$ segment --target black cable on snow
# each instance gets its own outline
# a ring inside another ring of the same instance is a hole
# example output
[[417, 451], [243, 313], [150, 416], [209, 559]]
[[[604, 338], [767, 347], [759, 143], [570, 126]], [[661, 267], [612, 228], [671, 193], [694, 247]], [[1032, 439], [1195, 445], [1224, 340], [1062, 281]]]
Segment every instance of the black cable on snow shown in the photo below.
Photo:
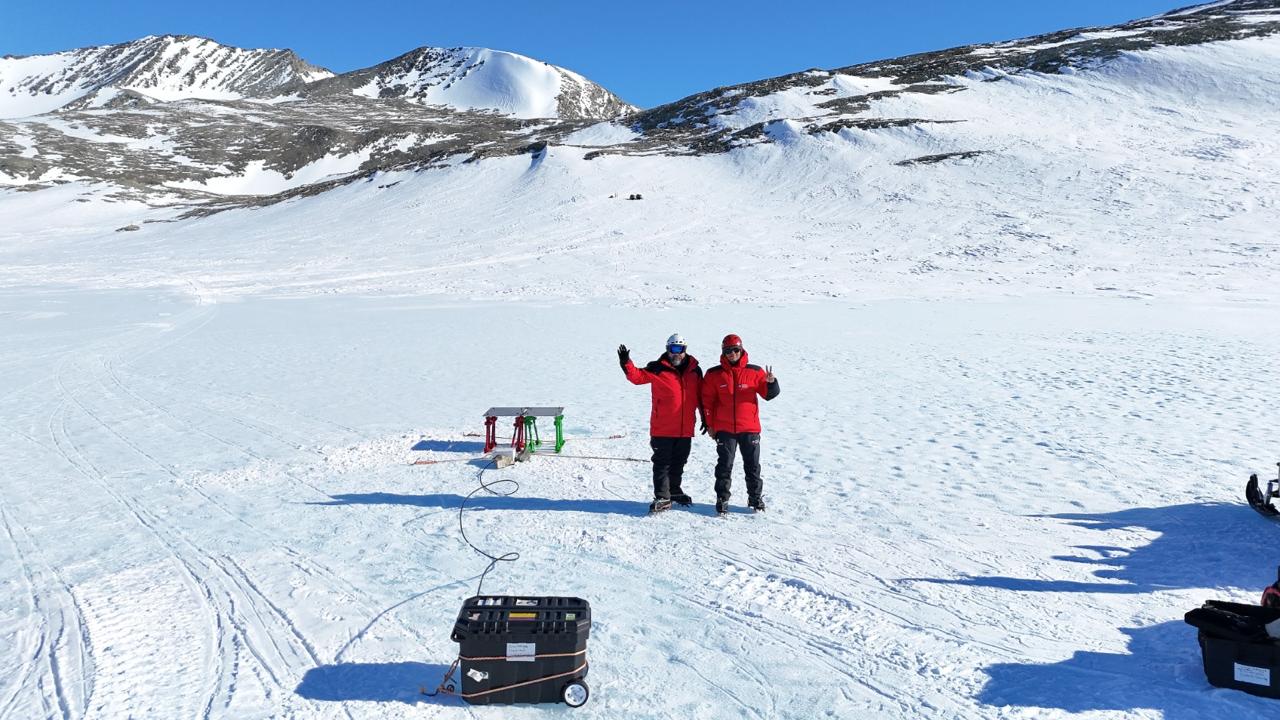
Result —
[[[480, 577], [475, 595], [481, 595], [484, 581], [488, 573], [500, 562], [513, 562], [521, 557], [518, 552], [509, 552], [499, 556], [492, 555], [476, 546], [467, 536], [463, 522], [463, 515], [467, 502], [482, 490], [499, 497], [509, 497], [518, 492], [520, 485], [515, 479], [504, 478], [491, 482], [486, 482], [485, 477], [486, 470], [496, 467], [496, 456], [480, 468], [477, 477], [480, 485], [466, 496], [460, 504], [458, 514], [459, 529], [463, 539], [474, 551], [490, 560]], [[547, 457], [558, 457], [566, 459], [592, 459], [639, 462], [650, 462], [639, 458], [565, 455], [551, 453], [535, 452], [534, 454]], [[501, 492], [493, 488], [508, 483], [511, 487], [509, 491]], [[621, 497], [609, 490], [617, 497]]]
[[587, 459], [600, 460], [623, 461], [647, 463], [652, 461], [648, 459], [625, 457], [585, 455], [571, 455], [546, 451], [536, 451], [530, 454], [537, 456], [566, 459]]
[[[467, 538], [462, 520], [467, 501], [482, 490], [486, 491], [495, 496], [506, 497], [515, 494], [519, 489], [519, 483], [513, 479], [503, 478], [490, 483], [486, 483], [484, 476], [486, 470], [496, 466], [496, 457], [487, 464], [481, 467], [477, 476], [480, 486], [467, 495], [459, 505], [458, 521], [460, 532], [465, 542], [476, 552], [489, 559], [490, 563], [481, 574], [475, 595], [481, 595], [482, 586], [487, 573], [495, 567], [498, 562], [512, 562], [520, 558], [520, 554], [516, 552], [509, 552], [499, 556], [492, 555], [479, 548]], [[507, 492], [499, 492], [492, 488], [505, 483], [509, 484], [513, 487]]]

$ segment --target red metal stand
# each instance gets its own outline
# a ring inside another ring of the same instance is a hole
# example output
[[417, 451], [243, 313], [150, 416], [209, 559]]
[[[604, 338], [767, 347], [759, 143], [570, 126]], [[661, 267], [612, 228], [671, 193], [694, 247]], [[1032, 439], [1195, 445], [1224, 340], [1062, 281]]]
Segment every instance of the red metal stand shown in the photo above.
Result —
[[538, 417], [554, 417], [556, 431], [555, 452], [559, 453], [564, 444], [563, 431], [563, 407], [515, 406], [494, 406], [485, 411], [485, 434], [484, 453], [487, 455], [497, 447], [499, 443], [496, 426], [500, 417], [514, 417], [513, 430], [510, 440], [510, 445], [516, 453], [522, 454], [540, 451], [542, 443], [536, 423]]
[[526, 443], [525, 432], [525, 417], [519, 414], [515, 419], [512, 445], [517, 453], [523, 452]]
[[485, 420], [485, 425], [486, 429], [484, 453], [488, 453], [497, 446], [496, 430], [497, 416], [487, 416]]

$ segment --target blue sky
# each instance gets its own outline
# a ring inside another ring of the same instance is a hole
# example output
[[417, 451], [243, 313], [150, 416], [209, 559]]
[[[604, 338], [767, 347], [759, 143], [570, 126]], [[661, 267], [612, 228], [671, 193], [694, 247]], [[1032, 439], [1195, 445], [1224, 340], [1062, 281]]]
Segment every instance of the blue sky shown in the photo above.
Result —
[[149, 34], [194, 34], [239, 47], [291, 48], [308, 61], [339, 73], [373, 65], [420, 46], [476, 46], [513, 51], [572, 69], [640, 106], [649, 107], [715, 87], [765, 78], [814, 67], [833, 68], [872, 60], [966, 44], [1016, 38], [1072, 27], [1113, 24], [1191, 4], [1174, 0], [1070, 0], [1063, 2], [1016, 0], [830, 2], [740, 1], [723, 3], [655, 0], [634, 3], [482, 0], [391, 2], [387, 0], [256, 0], [176, 0], [125, 2], [38, 0], [3, 0], [0, 24], [0, 54], [27, 55], [130, 40]]

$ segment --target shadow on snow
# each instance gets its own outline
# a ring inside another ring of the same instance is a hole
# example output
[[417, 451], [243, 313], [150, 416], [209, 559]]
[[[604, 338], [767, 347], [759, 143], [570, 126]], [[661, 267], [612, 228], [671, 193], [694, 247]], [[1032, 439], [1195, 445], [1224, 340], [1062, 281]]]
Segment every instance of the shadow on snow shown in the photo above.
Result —
[[983, 576], [955, 579], [933, 578], [912, 578], [917, 581], [1001, 588], [1007, 590], [1097, 593], [1144, 593], [1160, 590], [1214, 587], [1261, 588], [1275, 580], [1275, 564], [1280, 557], [1266, 554], [1280, 542], [1280, 526], [1257, 516], [1244, 502], [1238, 504], [1218, 503], [1188, 504], [1149, 508], [1137, 508], [1102, 514], [1069, 513], [1044, 516], [1094, 530], [1147, 529], [1160, 534], [1145, 545], [1133, 548], [1104, 545], [1079, 545], [1072, 548], [1080, 553], [1052, 557], [1056, 560], [1095, 566], [1093, 576], [1109, 582], [1073, 581]]
[[484, 449], [484, 443], [475, 441], [428, 440], [424, 439], [412, 446], [411, 451], [424, 451], [470, 453], [481, 453]]
[[346, 701], [399, 702], [407, 704], [430, 703], [445, 705], [464, 705], [464, 701], [454, 695], [427, 696], [421, 690], [434, 691], [449, 665], [412, 662], [394, 663], [348, 663], [316, 667], [306, 673], [295, 691], [297, 695], [311, 700], [341, 702]]
[[[1094, 514], [1068, 513], [1045, 516], [1080, 527], [1101, 531], [1144, 529], [1158, 534], [1143, 546], [1131, 547], [1097, 544], [1074, 546], [1071, 554], [1052, 556], [1054, 560], [1092, 566], [1097, 582], [1002, 577], [998, 576], [921, 579], [917, 581], [988, 587], [1017, 591], [1099, 593], [1147, 593], [1162, 590], [1224, 587], [1260, 589], [1274, 580], [1276, 556], [1267, 553], [1280, 539], [1280, 528], [1257, 516], [1243, 502], [1187, 504]], [[1003, 663], [986, 667], [989, 680], [977, 698], [986, 705], [1051, 708], [1072, 712], [1150, 709], [1161, 711], [1165, 720], [1196, 720], [1207, 717], [1266, 717], [1274, 714], [1274, 702], [1235, 691], [1211, 688], [1204, 676], [1195, 630], [1178, 620], [1147, 627], [1121, 629], [1130, 639], [1127, 653], [1078, 652], [1065, 661], [1049, 664]]]
[[1195, 630], [1179, 620], [1142, 628], [1122, 628], [1129, 637], [1128, 653], [1077, 652], [1069, 659], [1053, 664], [994, 664], [985, 669], [990, 678], [977, 699], [984, 704], [997, 707], [1013, 706], [1061, 709], [1072, 713], [1148, 709], [1161, 711], [1165, 720], [1199, 720], [1203, 718], [1261, 718], [1274, 716], [1275, 701], [1251, 696], [1238, 691], [1212, 688], [1204, 677]]
[[[648, 514], [648, 502], [578, 498], [565, 499], [511, 496], [475, 495], [468, 499], [464, 496], [455, 494], [440, 494], [414, 495], [377, 492], [332, 495], [329, 502], [315, 502], [307, 504], [332, 506], [349, 505], [397, 505], [449, 509], [457, 509], [466, 499], [466, 510], [570, 511], [635, 516]], [[672, 508], [669, 513], [690, 512], [706, 516], [715, 515], [712, 504], [695, 504], [689, 507]]]

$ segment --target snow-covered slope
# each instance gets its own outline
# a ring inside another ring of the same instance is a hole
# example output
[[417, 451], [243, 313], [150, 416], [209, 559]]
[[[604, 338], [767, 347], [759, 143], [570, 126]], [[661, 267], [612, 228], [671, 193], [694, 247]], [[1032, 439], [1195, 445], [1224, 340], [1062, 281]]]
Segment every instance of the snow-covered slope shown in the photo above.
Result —
[[248, 96], [277, 94], [332, 75], [329, 71], [305, 63], [290, 50], [248, 50], [222, 45], [211, 40], [190, 36], [150, 36], [128, 43], [87, 48], [47, 55], [0, 58], [0, 118], [17, 118], [51, 112], [81, 99], [80, 109], [106, 106], [121, 93], [130, 90], [159, 101], [195, 98], [230, 100]]
[[[546, 718], [564, 707], [468, 707], [454, 696], [427, 697], [458, 653], [451, 624], [488, 563], [459, 536], [459, 505], [473, 492], [461, 521], [471, 542], [490, 554], [520, 553], [485, 577], [486, 593], [572, 595], [591, 601], [596, 622], [588, 644], [592, 700], [572, 716], [604, 720], [864, 718], [914, 720], [1274, 718], [1275, 702], [1207, 686], [1194, 633], [1180, 617], [1209, 597], [1251, 603], [1275, 576], [1277, 529], [1239, 500], [1244, 478], [1278, 459], [1267, 391], [1280, 383], [1280, 304], [1027, 296], [1002, 302], [818, 301], [777, 281], [772, 302], [624, 308], [605, 302], [488, 303], [450, 292], [431, 297], [319, 296], [287, 301], [199, 296], [199, 276], [171, 289], [89, 291], [50, 267], [37, 286], [0, 292], [0, 625], [0, 716], [16, 718]], [[740, 333], [754, 361], [774, 367], [783, 393], [761, 408], [766, 515], [748, 515], [738, 468], [729, 518], [713, 516], [714, 443], [699, 435], [683, 480], [696, 505], [649, 519], [648, 389], [625, 381], [611, 350], [624, 341], [645, 361], [677, 330], [704, 364], [714, 363], [721, 335]], [[484, 408], [503, 404], [566, 405], [565, 452], [498, 471], [479, 459]], [[689, 243], [671, 277], [670, 296], [718, 293], [710, 263], [729, 275], [747, 264], [725, 248]], [[479, 252], [452, 260], [482, 272], [494, 260], [517, 287], [525, 266]], [[567, 283], [593, 281], [569, 252], [543, 259]], [[279, 273], [311, 271], [307, 234], [299, 231]], [[386, 236], [388, 254], [433, 240]], [[230, 256], [207, 268], [226, 277], [240, 269]], [[222, 238], [255, 231], [243, 215]], [[402, 268], [430, 278], [445, 266]], [[629, 268], [666, 284], [654, 266]]]
[[[284, 97], [258, 97], [256, 102], [219, 101], [154, 103], [155, 94], [108, 85], [65, 106], [64, 117], [76, 132], [49, 131], [55, 124], [40, 118], [0, 123], [0, 183], [35, 188], [78, 179], [112, 183], [153, 201], [207, 202], [213, 196], [314, 192], [394, 167], [436, 167], [459, 155], [475, 159], [521, 154], [545, 145], [591, 145], [587, 156], [709, 155], [759, 145], [864, 133], [869, 138], [915, 133], [924, 140], [916, 155], [867, 158], [900, 162], [964, 161], [993, 150], [973, 143], [937, 143], [939, 135], [965, 136], [965, 128], [943, 128], [946, 123], [1005, 126], [998, 107], [992, 116], [957, 114], [966, 101], [943, 97], [960, 93], [990, 96], [978, 81], [1030, 81], [1074, 76], [1083, 94], [1069, 111], [1085, 115], [1116, 113], [1116, 124], [1136, 130], [1142, 110], [1089, 91], [1120, 69], [1147, 66], [1137, 73], [1162, 74], [1160, 49], [1230, 44], [1231, 50], [1163, 98], [1177, 111], [1191, 114], [1220, 77], [1238, 89], [1247, 83], [1254, 112], [1266, 116], [1274, 93], [1270, 68], [1254, 68], [1267, 50], [1245, 40], [1274, 38], [1280, 30], [1280, 5], [1274, 0], [1237, 0], [1183, 10], [1109, 28], [1075, 29], [1027, 39], [945, 50], [830, 70], [814, 70], [704, 92], [667, 105], [620, 117], [631, 109], [607, 91], [568, 71], [517, 55], [487, 50], [422, 48], [375, 67], [313, 82]], [[251, 167], [278, 174], [281, 180], [264, 185], [246, 180]], [[313, 164], [351, 169], [338, 174], [297, 171]], [[586, 132], [591, 121], [609, 121], [609, 125]]]
[[[1112, 27], [1071, 29], [1019, 40], [953, 48], [827, 70], [817, 69], [709, 91], [640, 113], [634, 121], [647, 140], [641, 147], [687, 148], [701, 152], [714, 152], [773, 139], [767, 123], [786, 120], [802, 133], [817, 134], [851, 128], [871, 130], [925, 126], [934, 120], [930, 115], [888, 117], [874, 109], [885, 100], [943, 94], [972, 89], [956, 81], [978, 79], [996, 81], [1012, 76], [1069, 75], [1098, 69], [1149, 50], [1276, 36], [1280, 31], [1280, 3], [1275, 0], [1232, 0], [1193, 7]], [[1229, 62], [1210, 73], [1237, 79], [1243, 71]], [[1187, 87], [1180, 103], [1195, 105], [1199, 87]], [[1269, 74], [1258, 83], [1269, 89]], [[618, 149], [623, 152], [635, 151], [633, 146]]]
[[518, 118], [596, 119], [614, 117], [635, 109], [601, 87], [570, 71], [517, 54], [481, 48], [439, 48], [423, 47], [371, 68], [344, 74], [305, 89], [307, 94], [346, 92], [369, 98], [400, 98], [423, 104], [475, 110], [491, 110]]
[[[469, 119], [441, 115], [428, 135], [406, 115], [370, 134], [348, 114], [336, 129], [315, 125], [312, 107], [186, 108], [201, 120], [190, 130], [147, 116], [157, 135], [137, 139], [123, 126], [87, 113], [17, 123], [9, 155], [39, 178], [67, 167], [71, 160], [47, 161], [40, 148], [49, 140], [119, 175], [164, 178], [176, 209], [147, 194], [104, 212], [117, 219], [70, 235], [60, 228], [119, 195], [110, 187], [71, 186], [0, 196], [0, 212], [11, 220], [0, 228], [0, 258], [13, 269], [0, 282], [13, 287], [51, 275], [101, 287], [195, 282], [220, 294], [358, 292], [435, 293], [516, 299], [613, 299], [636, 304], [909, 295], [1002, 294], [1044, 290], [1107, 294], [1207, 294], [1244, 298], [1268, 297], [1280, 268], [1280, 250], [1266, 229], [1280, 224], [1280, 115], [1280, 36], [1270, 35], [1129, 50], [1066, 72], [991, 69], [950, 76], [902, 93], [885, 89], [893, 80], [815, 70], [811, 85], [747, 97], [706, 118], [707, 127], [638, 129], [617, 123], [555, 127], [482, 115]], [[228, 206], [244, 206], [243, 193], [284, 193], [247, 201], [270, 207], [232, 210], [213, 217], [187, 217], [182, 193], [222, 193]], [[689, 144], [735, 135], [732, 148], [693, 152]], [[811, 117], [807, 111], [836, 97], [848, 103], [839, 113]], [[55, 224], [30, 209], [56, 202], [68, 203]], [[233, 163], [208, 148], [238, 136]], [[267, 145], [289, 149], [266, 163], [258, 160]], [[110, 160], [121, 155], [138, 157], [137, 167]], [[361, 99], [331, 97], [332, 109]], [[716, 252], [689, 256], [690, 244]]]
[[74, 180], [106, 182], [131, 195], [157, 203], [204, 204], [223, 197], [270, 196], [289, 191], [315, 192], [339, 181], [389, 167], [439, 165], [462, 153], [475, 157], [518, 153], [543, 139], [539, 133], [552, 125], [552, 136], [636, 110], [602, 88], [569, 71], [514, 54], [480, 49], [439, 50], [424, 48], [368, 70], [337, 76], [306, 65], [287, 51], [244, 51], [196, 38], [163, 37], [128, 44], [37, 57], [0, 59], [0, 100], [12, 115], [45, 114], [0, 121], [0, 185], [36, 189]]

